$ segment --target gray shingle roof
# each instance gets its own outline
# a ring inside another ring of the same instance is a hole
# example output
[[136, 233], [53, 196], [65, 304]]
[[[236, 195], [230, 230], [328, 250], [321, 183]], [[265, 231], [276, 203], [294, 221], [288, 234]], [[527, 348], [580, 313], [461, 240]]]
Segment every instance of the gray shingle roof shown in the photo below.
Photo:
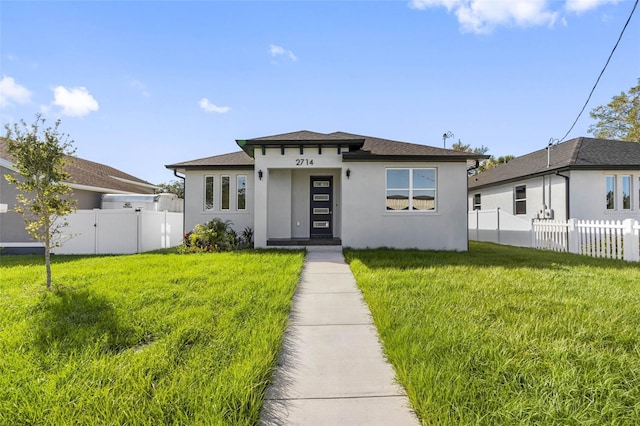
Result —
[[254, 163], [254, 159], [250, 157], [243, 151], [239, 151], [231, 153], [219, 155], [188, 161], [173, 164], [164, 166], [167, 168], [176, 170], [197, 169], [226, 168], [253, 168]]
[[640, 143], [580, 137], [555, 145], [551, 146], [549, 166], [547, 166], [547, 148], [542, 149], [516, 158], [508, 162], [469, 178], [469, 188], [472, 189], [504, 183], [530, 177], [567, 170], [587, 169], [604, 170], [627, 169], [640, 169]]
[[486, 158], [487, 156], [473, 154], [430, 146], [373, 137], [367, 136], [356, 135], [343, 132], [336, 132], [329, 135], [336, 137], [349, 138], [364, 138], [364, 144], [361, 150], [369, 152], [373, 155], [384, 156], [427, 156], [462, 157], [465, 159]]
[[319, 144], [349, 146], [358, 150], [349, 152], [343, 151], [343, 159], [348, 160], [373, 161], [377, 159], [427, 159], [445, 161], [462, 161], [487, 158], [488, 156], [466, 153], [423, 145], [340, 132], [335, 132], [327, 134], [303, 130], [294, 132], [236, 141], [245, 151], [237, 152], [209, 157], [167, 165], [165, 167], [176, 170], [196, 169], [253, 168], [254, 160], [250, 157], [255, 147], [263, 146], [298, 145], [315, 145]]
[[[65, 167], [66, 171], [71, 175], [71, 184], [75, 184], [92, 187], [106, 193], [111, 192], [154, 193], [154, 186], [148, 182], [109, 166], [80, 158], [72, 156], [67, 156], [68, 163]], [[0, 157], [12, 163], [12, 160], [7, 150], [7, 144], [5, 138], [0, 138]]]

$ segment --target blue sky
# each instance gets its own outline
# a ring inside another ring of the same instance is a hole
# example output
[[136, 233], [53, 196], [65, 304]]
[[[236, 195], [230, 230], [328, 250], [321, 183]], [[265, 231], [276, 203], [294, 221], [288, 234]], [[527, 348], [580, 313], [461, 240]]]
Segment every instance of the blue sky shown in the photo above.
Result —
[[[2, 124], [24, 119], [30, 123], [39, 111], [51, 122], [60, 117], [62, 130], [73, 138], [78, 156], [112, 166], [156, 184], [175, 179], [164, 165], [238, 150], [235, 140], [302, 130], [322, 132], [342, 131], [442, 147], [442, 134], [450, 130], [455, 136], [447, 141], [488, 146], [492, 155], [520, 155], [544, 147], [551, 138], [561, 138], [571, 126], [604, 64], [632, 8], [633, 0], [445, 0], [349, 1], [136, 1], [0, 1], [0, 117]], [[590, 110], [635, 85], [640, 75], [640, 11], [635, 14], [584, 114], [568, 137], [589, 136]]]

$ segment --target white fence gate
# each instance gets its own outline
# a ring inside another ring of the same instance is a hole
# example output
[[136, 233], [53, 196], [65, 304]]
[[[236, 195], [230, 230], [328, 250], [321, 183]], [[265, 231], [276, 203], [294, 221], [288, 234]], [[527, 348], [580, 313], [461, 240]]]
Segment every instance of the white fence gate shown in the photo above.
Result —
[[127, 209], [97, 210], [80, 210], [60, 220], [66, 221], [69, 225], [61, 229], [62, 233], [62, 246], [52, 250], [57, 254], [127, 254], [138, 253], [181, 245], [183, 236], [183, 213], [161, 212], [144, 210], [138, 211]]

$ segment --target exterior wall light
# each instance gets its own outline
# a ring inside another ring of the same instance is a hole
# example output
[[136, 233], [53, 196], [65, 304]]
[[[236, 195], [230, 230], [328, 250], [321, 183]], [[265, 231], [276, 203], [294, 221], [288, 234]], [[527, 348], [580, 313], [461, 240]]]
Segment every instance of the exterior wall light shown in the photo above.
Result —
[[263, 176], [263, 171], [261, 170], [259, 170], [258, 173], [259, 180], [262, 180]]
[[0, 213], [6, 213], [8, 210], [8, 204], [0, 204]]
[[346, 175], [347, 179], [349, 179], [351, 175], [351, 170], [348, 168], [346, 171]]

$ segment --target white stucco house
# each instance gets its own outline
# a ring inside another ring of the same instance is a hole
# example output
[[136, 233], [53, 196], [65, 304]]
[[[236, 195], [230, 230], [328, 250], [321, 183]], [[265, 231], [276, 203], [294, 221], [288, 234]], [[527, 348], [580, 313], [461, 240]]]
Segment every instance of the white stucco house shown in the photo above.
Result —
[[561, 220], [572, 218], [588, 220], [620, 220], [628, 218], [640, 219], [640, 143], [580, 137], [515, 158], [507, 163], [469, 178], [468, 203], [469, 210], [490, 210], [499, 208], [503, 211], [528, 220], [535, 218], [551, 218]]
[[486, 158], [482, 156], [422, 145], [339, 132], [326, 134], [308, 131], [299, 131], [279, 135], [236, 141], [242, 151], [172, 164], [165, 166], [185, 178], [185, 231], [214, 218], [232, 221], [237, 232], [249, 226], [254, 230], [254, 245], [258, 248], [273, 246], [300, 246], [318, 244], [335, 244], [353, 248], [386, 247], [467, 251], [467, 161]]

